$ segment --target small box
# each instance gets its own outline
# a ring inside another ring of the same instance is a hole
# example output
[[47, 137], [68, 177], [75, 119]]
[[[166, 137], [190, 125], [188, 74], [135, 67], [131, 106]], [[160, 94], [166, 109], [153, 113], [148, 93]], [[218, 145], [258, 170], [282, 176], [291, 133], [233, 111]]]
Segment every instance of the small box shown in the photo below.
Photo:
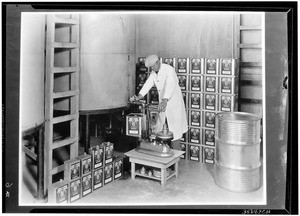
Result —
[[216, 112], [204, 111], [203, 118], [204, 118], [203, 122], [203, 126], [209, 128], [215, 128], [215, 124]]
[[191, 161], [198, 161], [199, 163], [200, 159], [200, 146], [196, 145], [190, 145], [189, 148], [189, 157]]
[[221, 94], [223, 95], [219, 95], [219, 111], [231, 112], [239, 110], [238, 109], [238, 96], [236, 95], [225, 95]]
[[146, 128], [146, 115], [141, 113], [132, 113], [126, 116], [126, 135], [131, 136], [137, 137], [141, 137], [144, 130], [145, 132]]
[[190, 98], [189, 96], [190, 104], [190, 108], [193, 109], [201, 109], [202, 95], [201, 93], [190, 93]]
[[205, 59], [205, 74], [216, 75], [218, 74], [219, 63], [219, 59]]
[[203, 128], [203, 143], [204, 145], [215, 146], [215, 130], [211, 129], [210, 129], [205, 128], [204, 130]]
[[136, 81], [137, 83], [136, 82], [137, 88], [138, 86], [140, 90], [141, 89], [145, 83], [147, 79], [147, 74], [145, 73], [141, 73], [137, 74], [136, 78], [138, 79]]
[[187, 75], [177, 75], [178, 77], [179, 85], [181, 89], [181, 90], [186, 91], [187, 89]]
[[91, 155], [92, 161], [92, 168], [93, 170], [98, 168], [102, 166], [103, 166], [104, 154], [104, 147], [99, 145], [95, 145], [97, 146], [90, 148], [89, 153]]
[[73, 202], [81, 198], [81, 180], [79, 179], [71, 181], [70, 182], [70, 191], [69, 202]]
[[209, 164], [214, 164], [215, 158], [215, 149], [213, 148], [208, 147], [204, 147], [203, 152], [203, 162]]
[[53, 184], [49, 185], [48, 190], [48, 202], [51, 203], [58, 203], [63, 204], [68, 203], [69, 189], [69, 181], [67, 180], [60, 180], [60, 181]]
[[113, 163], [113, 171], [114, 175], [113, 179], [115, 180], [121, 178], [123, 175], [123, 159], [121, 158], [116, 159]]
[[204, 59], [197, 58], [193, 58], [192, 60], [191, 58], [191, 74], [202, 74], [203, 69], [203, 65]]
[[239, 74], [239, 69], [238, 71], [239, 65], [238, 59], [223, 58], [221, 59], [220, 60], [220, 75], [221, 75], [238, 76]]
[[146, 57], [139, 57], [138, 60], [138, 70], [142, 72], [147, 72], [148, 70], [146, 66], [145, 65], [145, 61]]
[[181, 142], [187, 142], [187, 133], [188, 132], [184, 133], [180, 139]]
[[190, 117], [189, 121], [191, 126], [194, 126], [201, 127], [201, 111], [199, 110], [190, 110]]
[[187, 58], [178, 58], [177, 61], [177, 73], [188, 73], [189, 69], [189, 59]]
[[180, 154], [180, 158], [185, 159], [187, 158], [187, 144], [185, 143], [180, 143], [181, 152], [182, 151], [186, 152], [185, 153], [181, 155]]
[[218, 95], [214, 94], [204, 94], [204, 104], [203, 102], [204, 109], [213, 111], [217, 111], [218, 107]]
[[201, 130], [202, 129], [198, 128], [191, 127], [189, 131], [189, 135], [190, 143], [199, 144], [201, 144]]
[[201, 91], [202, 81], [202, 76], [198, 75], [199, 76], [195, 75], [191, 75], [190, 78], [190, 90], [193, 91]]
[[218, 91], [218, 78], [215, 76], [209, 76], [205, 75], [204, 78], [204, 91], [206, 92], [217, 93]]
[[80, 171], [81, 173], [80, 166], [80, 159], [76, 158], [75, 159], [71, 159], [64, 162], [64, 179], [67, 180], [72, 180], [80, 178]]
[[103, 185], [103, 167], [101, 167], [99, 168], [94, 170], [93, 173], [93, 190], [95, 190], [102, 187]]
[[91, 193], [92, 191], [92, 174], [90, 173], [86, 175], [83, 175], [82, 178], [82, 197], [83, 197]]
[[109, 183], [113, 181], [113, 164], [111, 163], [104, 166], [104, 185]]
[[187, 101], [188, 97], [187, 96], [187, 92], [182, 92], [183, 100], [186, 107], [187, 105]]
[[81, 162], [81, 176], [85, 175], [89, 173], [91, 173], [91, 165], [92, 167], [91, 160], [91, 155], [84, 153], [85, 154], [79, 157], [79, 158]]
[[167, 64], [175, 68], [175, 58], [163, 58], [163, 63]]
[[230, 94], [237, 94], [238, 92], [238, 87], [239, 77], [229, 77], [221, 76], [220, 79], [220, 85], [219, 93]]
[[159, 96], [158, 92], [156, 88], [152, 88], [149, 92], [149, 99], [151, 104], [155, 105], [159, 104]]
[[113, 160], [113, 156], [114, 144], [109, 142], [106, 142], [102, 143], [102, 144], [104, 148], [104, 164], [108, 164], [112, 162]]

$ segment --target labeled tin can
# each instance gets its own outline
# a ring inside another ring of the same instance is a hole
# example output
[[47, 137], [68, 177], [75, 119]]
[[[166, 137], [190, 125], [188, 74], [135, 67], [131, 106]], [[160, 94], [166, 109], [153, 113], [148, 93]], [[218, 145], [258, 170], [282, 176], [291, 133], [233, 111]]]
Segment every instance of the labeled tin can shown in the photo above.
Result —
[[206, 145], [211, 146], [215, 146], [215, 130], [211, 129], [204, 128], [203, 131], [203, 144]]
[[177, 61], [177, 73], [188, 73], [189, 69], [189, 59], [187, 58], [178, 58]]
[[158, 92], [156, 88], [152, 88], [149, 92], [149, 99], [151, 104], [155, 105], [159, 104], [159, 96]]
[[107, 184], [113, 181], [113, 165], [111, 162], [110, 164], [106, 164], [104, 167], [104, 184]]
[[146, 57], [139, 57], [138, 60], [138, 70], [142, 72], [147, 72], [148, 69], [147, 68], [145, 65], [145, 61]]
[[75, 159], [71, 159], [64, 162], [64, 179], [67, 180], [73, 180], [79, 178], [80, 178], [80, 171], [81, 173], [80, 166], [80, 159], [76, 158]]
[[163, 58], [163, 63], [167, 64], [175, 68], [175, 58]]
[[141, 137], [143, 132], [146, 130], [146, 115], [141, 113], [132, 113], [126, 116], [126, 135], [131, 136], [137, 137]]
[[213, 148], [208, 147], [204, 147], [203, 150], [203, 162], [207, 164], [214, 164], [215, 162], [215, 149]]
[[202, 82], [201, 78], [202, 80], [202, 76], [192, 75], [190, 77], [190, 90], [193, 91], [201, 91]]
[[218, 91], [218, 78], [215, 76], [209, 76], [205, 75], [204, 78], [204, 91], [206, 92], [217, 93]]
[[203, 117], [204, 119], [203, 121], [204, 125], [202, 126], [209, 128], [215, 128], [216, 122], [216, 112], [204, 111]]
[[81, 176], [82, 176], [86, 174], [91, 173], [91, 165], [92, 167], [91, 160], [91, 155], [84, 153], [85, 154], [79, 157], [79, 158], [81, 162]]
[[188, 96], [187, 98], [187, 92], [182, 92], [182, 93], [183, 100], [186, 108], [187, 105], [187, 100]]
[[93, 173], [93, 190], [95, 190], [102, 187], [103, 185], [103, 167], [101, 167], [99, 168], [94, 170]]
[[238, 71], [239, 65], [238, 59], [222, 58], [220, 60], [220, 75], [221, 75], [238, 76], [239, 74], [239, 69]]
[[222, 94], [220, 95], [219, 96], [219, 110], [221, 111], [230, 112], [237, 111], [238, 109], [238, 95], [230, 95]]
[[138, 86], [140, 90], [141, 89], [145, 83], [147, 79], [147, 74], [145, 73], [140, 73], [136, 75], [137, 79], [137, 88]]
[[178, 83], [181, 89], [181, 90], [186, 91], [187, 89], [187, 75], [177, 75], [179, 83]]
[[70, 191], [69, 202], [73, 202], [81, 198], [81, 180], [79, 179], [71, 181], [70, 182]]
[[189, 121], [191, 126], [194, 126], [201, 127], [201, 111], [199, 110], [190, 110], [190, 119]]
[[208, 110], [217, 111], [218, 105], [218, 95], [214, 94], [204, 94], [204, 109]]
[[190, 143], [201, 144], [201, 132], [200, 128], [197, 128], [191, 127], [189, 131], [189, 135]]
[[182, 151], [186, 152], [184, 154], [180, 155], [180, 158], [185, 159], [187, 158], [187, 144], [185, 143], [180, 143], [180, 147], [181, 151]]
[[48, 202], [51, 203], [58, 203], [63, 204], [68, 203], [69, 189], [69, 181], [67, 180], [63, 180], [61, 179], [60, 181], [55, 183], [48, 186]]
[[121, 158], [116, 159], [113, 163], [113, 172], [114, 174], [113, 179], [115, 180], [121, 178], [123, 175], [123, 159]]
[[103, 166], [104, 154], [104, 150], [103, 146], [96, 145], [95, 147], [90, 148], [89, 153], [91, 155], [92, 161], [92, 168], [93, 170], [98, 168], [102, 166]]
[[190, 98], [189, 96], [190, 104], [190, 108], [193, 109], [201, 109], [202, 105], [201, 107], [202, 96], [201, 98], [202, 94], [200, 93], [190, 93]]
[[90, 173], [91, 174], [83, 175], [82, 178], [82, 197], [83, 197], [91, 193], [92, 191], [92, 174]]
[[191, 161], [198, 161], [199, 163], [200, 159], [200, 146], [196, 145], [189, 145], [189, 157]]
[[238, 92], [238, 87], [239, 77], [229, 77], [221, 76], [220, 79], [220, 88], [219, 92], [221, 93], [228, 94], [237, 94]]
[[105, 142], [103, 143], [104, 149], [104, 164], [107, 164], [112, 162], [113, 160], [113, 156], [114, 144], [109, 142]]
[[204, 59], [197, 58], [193, 58], [192, 60], [191, 58], [191, 74], [202, 74], [203, 69], [203, 65]]
[[218, 74], [219, 60], [220, 59], [205, 59], [205, 74], [217, 75]]
[[184, 133], [180, 139], [181, 142], [187, 142], [187, 133], [188, 132]]

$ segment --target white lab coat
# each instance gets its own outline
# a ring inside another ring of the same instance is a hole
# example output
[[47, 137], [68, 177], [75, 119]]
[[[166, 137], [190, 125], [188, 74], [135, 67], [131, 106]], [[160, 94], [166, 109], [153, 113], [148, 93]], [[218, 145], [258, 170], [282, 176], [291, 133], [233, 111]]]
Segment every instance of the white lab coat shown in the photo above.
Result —
[[160, 103], [164, 97], [170, 100], [167, 102], [166, 111], [160, 113], [157, 123], [156, 131], [158, 132], [162, 130], [163, 125], [165, 122], [165, 116], [168, 123], [169, 131], [173, 132], [174, 140], [180, 139], [184, 133], [188, 131], [186, 112], [181, 90], [179, 85], [177, 76], [174, 68], [169, 65], [162, 63], [159, 70], [157, 74], [153, 71], [152, 71], [149, 77], [143, 86], [139, 93], [144, 97], [154, 85], [158, 88], [159, 100]]

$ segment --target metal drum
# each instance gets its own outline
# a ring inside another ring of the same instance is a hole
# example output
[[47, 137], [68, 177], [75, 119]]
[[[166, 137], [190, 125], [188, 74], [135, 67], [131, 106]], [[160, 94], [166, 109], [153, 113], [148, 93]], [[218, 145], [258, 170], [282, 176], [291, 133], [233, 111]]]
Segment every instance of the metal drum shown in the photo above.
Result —
[[260, 158], [260, 117], [249, 113], [237, 112], [223, 112], [216, 115], [216, 155], [215, 178], [215, 183], [219, 186], [227, 190], [237, 192], [248, 192], [256, 190], [260, 187], [260, 169], [261, 165]]

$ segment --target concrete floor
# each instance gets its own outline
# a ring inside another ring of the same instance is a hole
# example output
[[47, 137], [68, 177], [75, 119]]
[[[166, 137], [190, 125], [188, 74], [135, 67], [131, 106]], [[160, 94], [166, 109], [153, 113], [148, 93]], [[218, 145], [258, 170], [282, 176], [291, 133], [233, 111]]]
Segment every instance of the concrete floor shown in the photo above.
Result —
[[[256, 191], [248, 193], [239, 193], [226, 191], [215, 184], [213, 179], [214, 171], [213, 166], [204, 164], [197, 162], [181, 159], [179, 163], [179, 174], [178, 178], [173, 177], [167, 181], [167, 185], [163, 188], [158, 181], [137, 176], [133, 181], [130, 177], [130, 173], [126, 172], [123, 179], [116, 180], [94, 191], [85, 197], [68, 205], [94, 205], [98, 206], [115, 205], [179, 205], [246, 205], [251, 204], [256, 205], [263, 204], [264, 200], [264, 184]], [[22, 192], [21, 201], [24, 205], [35, 203], [32, 193], [27, 185], [23, 184], [23, 188]], [[49, 205], [46, 203], [42, 203], [41, 205]]]

